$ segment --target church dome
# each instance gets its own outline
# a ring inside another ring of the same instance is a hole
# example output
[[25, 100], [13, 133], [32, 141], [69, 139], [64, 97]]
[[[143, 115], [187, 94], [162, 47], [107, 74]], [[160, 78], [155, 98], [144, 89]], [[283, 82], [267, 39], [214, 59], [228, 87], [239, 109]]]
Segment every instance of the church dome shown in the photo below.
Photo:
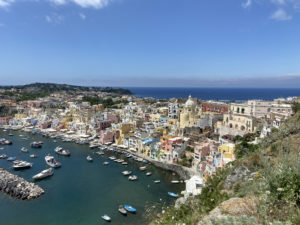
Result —
[[185, 104], [185, 107], [191, 107], [195, 106], [195, 103], [192, 99], [191, 95], [189, 95], [189, 97]]

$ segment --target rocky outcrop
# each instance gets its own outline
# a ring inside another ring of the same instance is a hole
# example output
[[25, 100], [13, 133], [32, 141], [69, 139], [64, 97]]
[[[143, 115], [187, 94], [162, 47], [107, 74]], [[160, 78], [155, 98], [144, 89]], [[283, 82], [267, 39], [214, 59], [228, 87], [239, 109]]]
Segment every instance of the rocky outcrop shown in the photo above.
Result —
[[245, 165], [241, 165], [237, 167], [227, 176], [227, 177], [224, 183], [224, 187], [225, 189], [229, 189], [236, 183], [244, 181], [250, 178], [252, 173], [251, 172]]
[[13, 197], [24, 200], [29, 200], [34, 199], [38, 197], [43, 194], [44, 194], [44, 190], [37, 185], [33, 183], [31, 183], [20, 177], [10, 173], [4, 169], [0, 168], [0, 190], [5, 193]]

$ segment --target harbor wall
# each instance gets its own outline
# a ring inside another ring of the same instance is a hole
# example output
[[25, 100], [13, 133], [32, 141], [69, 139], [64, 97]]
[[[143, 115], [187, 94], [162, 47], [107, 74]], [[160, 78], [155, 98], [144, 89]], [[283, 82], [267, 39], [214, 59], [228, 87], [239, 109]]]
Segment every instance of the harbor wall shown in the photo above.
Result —
[[44, 194], [44, 190], [37, 185], [33, 183], [31, 183], [22, 178], [7, 171], [1, 168], [0, 169], [0, 191], [1, 191], [15, 198], [21, 199], [24, 200], [29, 200], [34, 199], [38, 197], [43, 194]]

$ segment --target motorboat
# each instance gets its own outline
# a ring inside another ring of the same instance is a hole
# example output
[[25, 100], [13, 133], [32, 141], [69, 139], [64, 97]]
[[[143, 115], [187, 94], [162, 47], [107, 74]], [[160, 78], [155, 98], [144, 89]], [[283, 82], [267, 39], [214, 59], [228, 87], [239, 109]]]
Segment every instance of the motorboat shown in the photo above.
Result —
[[7, 158], [7, 155], [3, 154], [1, 156], [0, 154], [0, 159], [4, 159]]
[[116, 160], [116, 157], [114, 156], [110, 156], [109, 159], [114, 160]]
[[178, 197], [178, 194], [176, 194], [172, 192], [168, 192], [168, 196], [169, 195], [176, 198]]
[[180, 181], [176, 180], [172, 180], [171, 183], [176, 184], [180, 183]]
[[100, 155], [104, 155], [104, 152], [100, 151], [97, 151], [96, 154]]
[[4, 142], [5, 145], [12, 145], [12, 141], [6, 140]]
[[147, 176], [151, 176], [153, 174], [151, 172], [147, 172], [146, 175]]
[[128, 165], [128, 163], [126, 162], [122, 162], [122, 165]]
[[4, 150], [4, 147], [1, 147], [0, 150]]
[[144, 166], [139, 168], [141, 171], [145, 171], [147, 168], [148, 167]]
[[125, 170], [127, 171], [123, 171], [122, 174], [125, 176], [127, 176], [131, 174], [133, 172], [131, 171]]
[[106, 214], [102, 216], [102, 220], [103, 219], [106, 221], [110, 222], [111, 220], [111, 218], [107, 215]]
[[50, 167], [57, 168], [61, 167], [61, 163], [56, 160], [54, 160], [56, 159], [52, 156], [49, 155], [45, 157], [46, 164], [50, 166]]
[[37, 155], [35, 154], [31, 154], [30, 157], [33, 158], [37, 158]]
[[52, 176], [54, 173], [53, 168], [49, 168], [49, 169], [44, 170], [37, 174], [32, 177], [32, 178], [36, 180], [40, 180], [45, 178], [49, 176]]
[[15, 161], [16, 159], [16, 157], [9, 157], [8, 156], [7, 161]]
[[128, 180], [133, 181], [137, 180], [139, 178], [135, 175], [132, 175], [128, 177]]
[[161, 182], [159, 181], [161, 180], [155, 180], [154, 183], [156, 183], [156, 184]]
[[89, 154], [86, 159], [90, 162], [94, 161], [93, 160], [93, 159]]
[[22, 147], [21, 150], [21, 152], [26, 153], [28, 153], [28, 149], [27, 149], [24, 147]]
[[102, 163], [104, 164], [102, 165], [108, 165], [110, 163], [106, 161]]
[[11, 133], [7, 134], [10, 136], [14, 136], [15, 135]]
[[33, 148], [41, 148], [42, 146], [40, 142], [35, 142], [37, 141], [30, 143], [30, 146]]
[[129, 205], [124, 205], [124, 207], [128, 212], [135, 213], [136, 211], [137, 210], [133, 207]]
[[19, 161], [18, 163], [14, 163], [13, 168], [13, 169], [17, 170], [28, 169], [32, 167], [32, 163], [24, 161]]
[[118, 211], [123, 215], [127, 215], [127, 212], [125, 208], [123, 207], [125, 206], [120, 205]]
[[61, 155], [66, 156], [70, 156], [70, 151], [67, 150], [62, 148], [63, 147], [57, 146], [59, 147], [56, 147], [54, 151], [58, 154]]

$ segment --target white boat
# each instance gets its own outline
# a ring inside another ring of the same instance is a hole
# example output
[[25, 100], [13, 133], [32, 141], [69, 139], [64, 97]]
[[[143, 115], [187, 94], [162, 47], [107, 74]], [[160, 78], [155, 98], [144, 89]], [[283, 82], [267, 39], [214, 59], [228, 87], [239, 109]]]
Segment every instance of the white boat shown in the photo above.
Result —
[[137, 180], [139, 178], [135, 175], [131, 175], [133, 176], [129, 176], [128, 179], [128, 180], [133, 181]]
[[155, 180], [154, 183], [160, 183], [160, 180]]
[[33, 158], [37, 158], [37, 155], [35, 154], [31, 154], [30, 157]]
[[4, 147], [1, 147], [0, 150], [4, 150]]
[[17, 170], [28, 169], [32, 167], [32, 163], [24, 161], [19, 161], [18, 163], [14, 163], [13, 168], [13, 169]]
[[141, 171], [145, 171], [147, 168], [148, 167], [144, 166], [139, 168]]
[[127, 171], [123, 171], [122, 174], [125, 176], [127, 176], [131, 174], [133, 172], [131, 171], [125, 170]]
[[126, 162], [122, 162], [122, 165], [128, 165], [128, 163]]
[[176, 184], [180, 183], [179, 182], [178, 180], [172, 180], [171, 183]]
[[26, 153], [28, 153], [28, 149], [27, 149], [24, 147], [22, 147], [21, 150], [21, 152]]
[[149, 176], [153, 174], [151, 172], [147, 172], [146, 175], [147, 176]]
[[97, 151], [96, 154], [100, 155], [104, 155], [104, 152], [100, 151]]
[[33, 179], [38, 180], [45, 178], [49, 176], [52, 176], [54, 173], [52, 168], [50, 168], [45, 170], [44, 170], [37, 174], [32, 177]]
[[110, 163], [106, 161], [102, 163], [104, 164], [102, 165], [108, 165]]
[[51, 167], [56, 168], [61, 167], [61, 163], [56, 160], [54, 160], [56, 159], [52, 156], [49, 155], [45, 157], [46, 164], [50, 166]]
[[109, 159], [114, 160], [116, 160], [116, 157], [114, 156], [110, 156]]
[[111, 218], [107, 215], [106, 214], [102, 216], [102, 220], [103, 219], [106, 221], [110, 222], [111, 220]]
[[56, 147], [54, 151], [58, 154], [61, 155], [66, 156], [70, 156], [70, 152], [68, 150], [61, 148], [63, 147], [57, 146], [59, 147]]
[[88, 155], [86, 159], [90, 162], [94, 161], [93, 160], [93, 158], [92, 157]]
[[6, 159], [7, 157], [7, 155], [3, 154], [1, 156], [0, 154], [0, 159]]

